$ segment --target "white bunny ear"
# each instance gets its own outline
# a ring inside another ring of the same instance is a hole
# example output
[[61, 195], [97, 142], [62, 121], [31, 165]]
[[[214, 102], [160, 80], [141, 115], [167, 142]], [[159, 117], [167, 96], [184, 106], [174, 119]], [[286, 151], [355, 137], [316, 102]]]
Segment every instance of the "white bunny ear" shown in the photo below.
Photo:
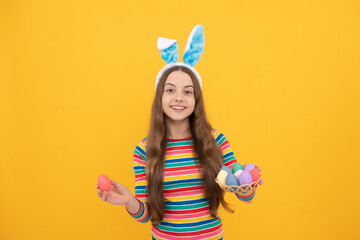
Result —
[[189, 65], [193, 67], [200, 59], [201, 56], [204, 50], [204, 32], [203, 25], [196, 25], [193, 29], [188, 39], [183, 57], [183, 59], [184, 63]]
[[158, 48], [161, 52], [161, 57], [165, 60], [166, 64], [172, 63], [176, 63], [178, 59], [179, 54], [178, 53], [178, 45], [176, 40], [174, 39], [168, 39], [159, 37], [157, 42], [157, 46]]

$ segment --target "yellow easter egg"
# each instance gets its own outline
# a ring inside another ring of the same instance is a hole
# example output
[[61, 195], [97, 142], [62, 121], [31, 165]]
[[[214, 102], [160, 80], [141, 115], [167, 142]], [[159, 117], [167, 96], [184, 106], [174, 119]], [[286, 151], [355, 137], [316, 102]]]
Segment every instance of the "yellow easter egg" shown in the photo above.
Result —
[[227, 179], [228, 172], [224, 171], [226, 170], [221, 170], [218, 174], [217, 176], [217, 180], [220, 184], [225, 185], [226, 185], [226, 177]]

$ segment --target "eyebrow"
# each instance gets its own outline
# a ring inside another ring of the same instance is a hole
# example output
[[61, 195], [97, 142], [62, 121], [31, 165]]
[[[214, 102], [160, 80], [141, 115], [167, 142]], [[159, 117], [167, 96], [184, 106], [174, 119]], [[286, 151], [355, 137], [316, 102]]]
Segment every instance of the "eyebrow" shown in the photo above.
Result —
[[[189, 87], [193, 87], [194, 89], [194, 86], [192, 85], [186, 85], [188, 86], [184, 86], [184, 88]], [[168, 84], [173, 86], [176, 87], [174, 84], [170, 83], [166, 83], [165, 86]]]

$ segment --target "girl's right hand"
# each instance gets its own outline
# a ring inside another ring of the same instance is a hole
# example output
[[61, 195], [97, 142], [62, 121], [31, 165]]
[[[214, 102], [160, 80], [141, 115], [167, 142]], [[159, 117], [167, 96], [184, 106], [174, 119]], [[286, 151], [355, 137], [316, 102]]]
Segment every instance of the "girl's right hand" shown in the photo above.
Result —
[[129, 202], [132, 195], [130, 191], [123, 185], [113, 180], [111, 180], [112, 184], [110, 190], [108, 191], [103, 191], [99, 189], [98, 185], [96, 185], [97, 189], [97, 193], [100, 198], [102, 198], [102, 200], [114, 205], [123, 205], [128, 203]]

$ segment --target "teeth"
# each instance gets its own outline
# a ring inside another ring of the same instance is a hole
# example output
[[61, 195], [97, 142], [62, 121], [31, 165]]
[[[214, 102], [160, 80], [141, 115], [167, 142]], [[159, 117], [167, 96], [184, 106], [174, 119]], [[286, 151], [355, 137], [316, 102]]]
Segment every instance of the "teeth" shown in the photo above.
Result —
[[172, 108], [180, 110], [184, 110], [186, 108], [182, 107], [177, 107], [173, 106]]

